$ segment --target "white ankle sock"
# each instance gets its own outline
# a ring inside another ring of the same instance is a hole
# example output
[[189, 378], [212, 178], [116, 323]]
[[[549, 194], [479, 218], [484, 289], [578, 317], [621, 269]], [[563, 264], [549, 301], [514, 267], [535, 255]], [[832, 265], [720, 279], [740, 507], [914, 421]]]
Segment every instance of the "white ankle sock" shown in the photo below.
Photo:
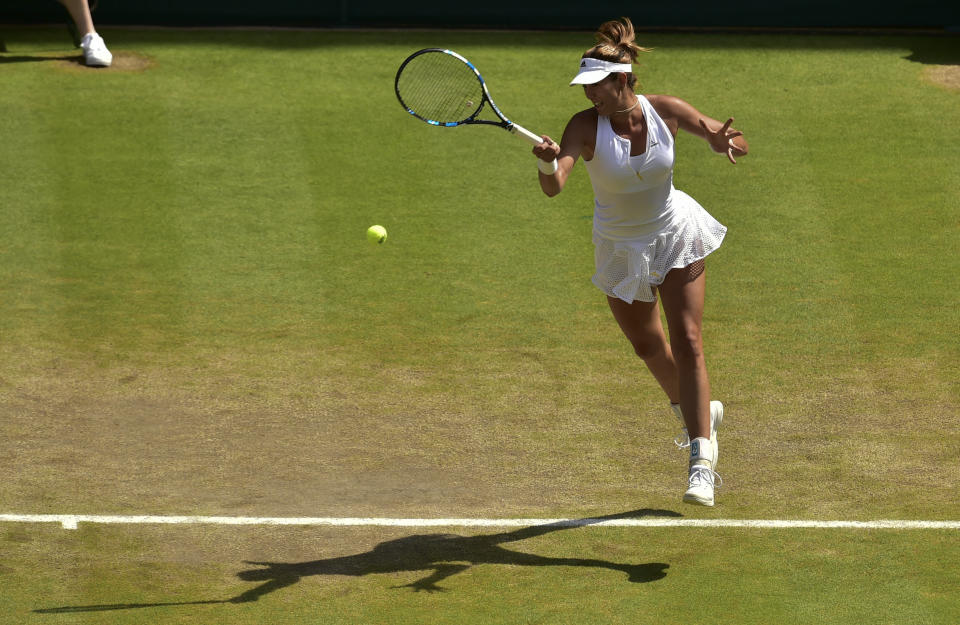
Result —
[[690, 460], [691, 464], [699, 460], [707, 460], [713, 462], [712, 446], [709, 438], [699, 437], [691, 440], [690, 451]]

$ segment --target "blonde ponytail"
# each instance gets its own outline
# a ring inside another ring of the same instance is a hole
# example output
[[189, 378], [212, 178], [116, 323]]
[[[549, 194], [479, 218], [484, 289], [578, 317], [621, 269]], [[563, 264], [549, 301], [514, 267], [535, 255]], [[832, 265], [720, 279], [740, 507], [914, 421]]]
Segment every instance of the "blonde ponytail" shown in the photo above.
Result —
[[[599, 27], [595, 34], [597, 44], [585, 52], [581, 57], [599, 59], [616, 63], [635, 63], [640, 53], [652, 51], [650, 49], [639, 46], [635, 40], [635, 31], [631, 20], [627, 17], [623, 17], [619, 20], [613, 20], [606, 22]], [[631, 88], [636, 79], [632, 72], [628, 77]]]

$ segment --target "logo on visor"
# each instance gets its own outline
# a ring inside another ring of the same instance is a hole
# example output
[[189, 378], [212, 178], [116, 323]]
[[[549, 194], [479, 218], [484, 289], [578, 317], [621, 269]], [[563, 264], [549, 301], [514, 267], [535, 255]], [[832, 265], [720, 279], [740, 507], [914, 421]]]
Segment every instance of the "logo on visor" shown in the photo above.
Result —
[[583, 60], [580, 65], [581, 68], [586, 67], [587, 63], [586, 64], [586, 60]]

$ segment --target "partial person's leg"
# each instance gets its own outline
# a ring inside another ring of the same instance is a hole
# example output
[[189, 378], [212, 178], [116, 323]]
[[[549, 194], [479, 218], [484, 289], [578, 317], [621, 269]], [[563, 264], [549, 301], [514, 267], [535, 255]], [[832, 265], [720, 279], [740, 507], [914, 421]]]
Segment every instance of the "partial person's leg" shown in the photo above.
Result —
[[614, 317], [636, 353], [644, 362], [672, 403], [678, 403], [680, 398], [677, 369], [670, 345], [667, 341], [661, 321], [659, 307], [656, 301], [652, 302], [635, 301], [630, 303], [608, 296], [608, 303]]
[[59, 0], [67, 9], [76, 25], [80, 41], [80, 46], [83, 50], [85, 63], [89, 66], [106, 67], [111, 65], [113, 56], [107, 48], [103, 40], [95, 29], [87, 0]]
[[81, 38], [87, 34], [95, 32], [93, 21], [87, 0], [59, 0], [65, 7], [70, 14], [78, 30], [79, 35]]

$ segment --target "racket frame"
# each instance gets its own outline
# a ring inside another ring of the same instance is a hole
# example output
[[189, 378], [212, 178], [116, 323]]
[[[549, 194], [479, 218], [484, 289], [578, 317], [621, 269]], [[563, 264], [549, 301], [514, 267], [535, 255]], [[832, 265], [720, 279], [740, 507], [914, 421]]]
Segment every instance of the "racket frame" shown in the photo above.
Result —
[[[512, 121], [507, 118], [495, 103], [491, 97], [485, 81], [476, 67], [467, 59], [454, 51], [443, 48], [426, 48], [413, 53], [407, 57], [398, 69], [395, 79], [395, 93], [399, 102], [409, 114], [429, 124], [440, 127], [453, 127], [470, 124], [494, 125], [502, 128], [526, 140], [533, 145], [537, 145], [542, 142], [542, 138]], [[429, 53], [442, 53], [452, 56], [466, 65], [473, 73], [481, 86], [482, 94], [481, 102], [471, 115], [462, 120], [441, 122], [424, 117], [413, 110], [405, 103], [400, 93], [399, 86], [400, 77], [407, 64], [420, 55]], [[488, 103], [496, 115], [501, 121], [478, 119], [477, 115], [483, 110], [484, 103]]]

